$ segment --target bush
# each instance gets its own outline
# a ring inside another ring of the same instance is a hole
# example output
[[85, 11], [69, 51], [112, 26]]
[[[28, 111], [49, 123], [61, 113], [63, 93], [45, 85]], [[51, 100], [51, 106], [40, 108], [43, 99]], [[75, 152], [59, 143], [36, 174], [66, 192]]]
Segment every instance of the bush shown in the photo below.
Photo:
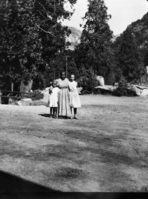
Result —
[[118, 88], [114, 91], [114, 95], [119, 96], [127, 96], [127, 81], [123, 78], [121, 78], [120, 83], [119, 81]]
[[77, 80], [79, 85], [80, 86], [84, 89], [80, 92], [83, 94], [83, 93], [87, 94], [91, 94], [93, 91], [95, 86], [96, 88], [97, 84], [96, 76], [92, 68], [91, 68], [87, 70], [86, 70], [84, 67], [80, 73], [80, 78]]
[[116, 77], [115, 79], [115, 73], [114, 72], [110, 72], [108, 76], [106, 78], [106, 82], [105, 80], [107, 86], [108, 85], [113, 85], [115, 82]]
[[93, 92], [93, 94], [101, 94], [101, 90], [99, 89], [94, 89]]
[[82, 90], [81, 92], [81, 96], [82, 95], [90, 94], [93, 93], [87, 90]]
[[118, 87], [113, 93], [113, 95], [118, 96], [136, 96], [136, 93], [133, 91], [128, 89], [128, 85], [126, 80], [122, 77], [118, 85]]

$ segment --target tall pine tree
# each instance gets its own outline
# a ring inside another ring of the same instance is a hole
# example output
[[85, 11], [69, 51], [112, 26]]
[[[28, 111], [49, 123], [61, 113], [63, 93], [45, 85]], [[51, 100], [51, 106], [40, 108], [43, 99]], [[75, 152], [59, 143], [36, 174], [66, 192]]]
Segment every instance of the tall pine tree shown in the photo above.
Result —
[[[104, 0], [88, 0], [89, 4], [88, 10], [84, 18], [84, 20], [86, 20], [82, 34], [81, 38], [81, 42], [79, 46], [78, 46], [76, 50], [79, 56], [78, 55], [77, 63], [80, 67], [84, 66], [87, 70], [91, 67], [94, 71], [96, 75], [102, 75], [105, 79], [107, 84], [108, 83], [112, 83], [114, 80], [114, 70], [115, 66], [114, 61], [114, 54], [111, 48], [111, 44], [112, 32], [109, 27], [108, 22], [111, 16], [107, 14], [107, 8], [104, 2]], [[110, 82], [108, 82], [109, 78], [109, 76], [112, 76], [112, 81], [110, 77]]]
[[143, 65], [138, 48], [131, 30], [129, 28], [125, 31], [124, 32], [122, 36], [122, 39], [120, 39], [120, 44], [116, 50], [117, 50], [116, 56], [117, 58], [117, 62], [118, 66], [121, 70], [123, 75], [127, 81], [131, 81], [136, 79], [140, 79], [140, 77], [143, 73], [144, 68]]

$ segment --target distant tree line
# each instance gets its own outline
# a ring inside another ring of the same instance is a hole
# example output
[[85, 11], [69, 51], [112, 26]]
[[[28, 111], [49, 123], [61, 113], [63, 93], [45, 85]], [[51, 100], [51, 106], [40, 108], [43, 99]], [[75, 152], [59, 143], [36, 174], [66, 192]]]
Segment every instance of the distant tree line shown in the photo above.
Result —
[[[138, 79], [145, 73], [145, 66], [148, 65], [148, 49], [146, 46], [144, 53], [139, 46], [135, 36], [133, 33], [132, 28], [127, 28], [115, 42], [112, 42], [113, 34], [108, 24], [108, 20], [112, 17], [107, 12], [107, 8], [103, 0], [88, 0], [89, 6], [84, 18], [86, 23], [84, 24], [80, 42], [76, 47], [74, 51], [68, 49], [70, 43], [66, 42], [66, 38], [71, 32], [66, 26], [62, 26], [61, 21], [64, 19], [70, 19], [72, 12], [66, 11], [64, 8], [65, 0], [1, 0], [0, 5], [0, 59], [0, 86], [6, 89], [10, 88], [11, 83], [20, 84], [21, 81], [26, 81], [33, 78], [34, 84], [34, 89], [48, 86], [49, 82], [53, 79], [58, 78], [60, 71], [65, 70], [66, 62], [66, 58], [68, 63], [67, 74], [74, 73], [75, 74], [80, 85], [87, 91], [91, 93], [97, 84], [95, 79], [96, 75], [104, 76], [106, 84], [114, 84], [114, 83], [124, 79], [128, 82]], [[68, 0], [71, 5], [75, 4], [77, 0]], [[139, 36], [139, 42], [141, 41]]]
[[[107, 8], [103, 0], [89, 0], [89, 7], [87, 12], [84, 18], [86, 22], [82, 33], [81, 40], [80, 44], [76, 47], [75, 52], [75, 61], [79, 71], [80, 79], [84, 88], [87, 84], [87, 89], [92, 91], [97, 82], [93, 80], [95, 79], [95, 75], [102, 75], [105, 79], [105, 83], [110, 85], [120, 81], [125, 83], [127, 82], [131, 82], [135, 80], [139, 80], [145, 73], [145, 66], [148, 65], [148, 45], [142, 46], [142, 42], [148, 43], [148, 24], [147, 26], [148, 18], [148, 13], [142, 20], [143, 26], [141, 29], [141, 34], [136, 35], [133, 30], [135, 26], [129, 27], [113, 42], [113, 33], [109, 28], [108, 21], [112, 16], [107, 14]], [[138, 41], [140, 37], [144, 38], [139, 44]], [[137, 23], [137, 31], [141, 25]], [[143, 28], [145, 28], [144, 34], [142, 32]], [[90, 78], [86, 78], [87, 75]]]

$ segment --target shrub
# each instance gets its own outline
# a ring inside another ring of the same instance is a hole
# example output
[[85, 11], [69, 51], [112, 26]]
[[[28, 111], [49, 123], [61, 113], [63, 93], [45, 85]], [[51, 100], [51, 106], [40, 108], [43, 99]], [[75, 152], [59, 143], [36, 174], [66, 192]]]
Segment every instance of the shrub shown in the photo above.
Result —
[[114, 92], [115, 95], [118, 96], [127, 96], [127, 81], [122, 77], [119, 83], [117, 88]]
[[101, 94], [101, 90], [99, 89], [94, 89], [93, 92], [93, 94]]
[[93, 93], [87, 90], [82, 90], [81, 92], [81, 96], [82, 95], [90, 94]]
[[112, 70], [112, 73], [111, 71], [107, 77], [106, 78], [106, 82], [105, 80], [106, 84], [107, 85], [113, 85], [115, 82], [116, 77], [115, 79], [115, 74]]
[[129, 89], [128, 90], [128, 85], [126, 80], [122, 77], [119, 83], [117, 88], [113, 93], [113, 95], [118, 96], [136, 96], [136, 93], [133, 91]]
[[96, 76], [92, 68], [91, 68], [87, 70], [84, 68], [83, 68], [81, 72], [80, 77], [77, 81], [78, 81], [79, 87], [80, 85], [83, 89], [81, 93], [81, 94], [85, 93], [86, 94], [91, 94], [93, 91], [95, 86], [96, 88], [97, 84]]

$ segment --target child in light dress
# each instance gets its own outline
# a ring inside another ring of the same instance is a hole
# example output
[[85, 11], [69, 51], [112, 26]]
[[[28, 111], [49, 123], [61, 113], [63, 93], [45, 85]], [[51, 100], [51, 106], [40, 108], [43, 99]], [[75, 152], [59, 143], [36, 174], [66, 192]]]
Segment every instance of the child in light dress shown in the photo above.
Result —
[[74, 117], [74, 119], [77, 119], [77, 108], [80, 108], [81, 106], [80, 98], [78, 92], [77, 85], [78, 85], [76, 81], [75, 80], [75, 75], [73, 74], [72, 73], [70, 79], [69, 84], [69, 88], [70, 100], [71, 114], [73, 109]]
[[49, 103], [50, 109], [50, 117], [56, 118], [57, 116], [58, 102], [58, 98], [59, 88], [57, 86], [57, 82], [55, 81], [53, 81], [53, 87], [54, 88], [50, 89], [49, 93], [50, 93], [49, 99], [50, 97], [50, 105]]
[[[52, 91], [53, 87], [53, 83], [52, 80], [49, 84], [49, 88], [48, 89], [49, 93], [48, 102], [48, 107], [50, 107], [50, 95]], [[50, 114], [52, 114], [51, 111]]]

